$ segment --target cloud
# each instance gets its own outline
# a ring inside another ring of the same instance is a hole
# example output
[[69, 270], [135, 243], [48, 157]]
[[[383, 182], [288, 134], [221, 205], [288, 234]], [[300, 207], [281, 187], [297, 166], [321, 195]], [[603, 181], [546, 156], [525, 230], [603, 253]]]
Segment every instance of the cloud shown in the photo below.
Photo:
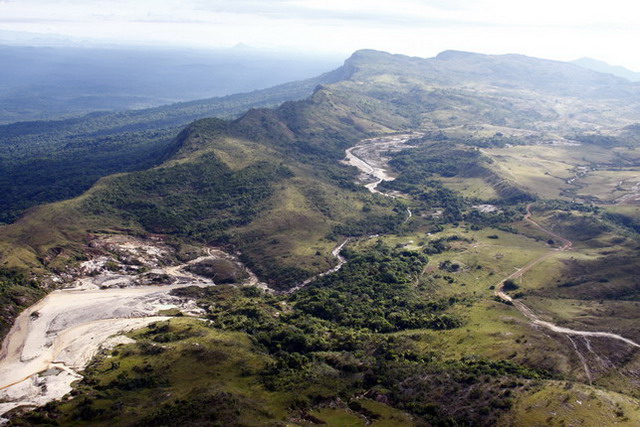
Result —
[[609, 0], [605, 3], [573, 0], [343, 0], [59, 0], [0, 0], [0, 29], [41, 33], [58, 33], [70, 37], [101, 39], [126, 43], [151, 43], [208, 46], [232, 46], [241, 42], [260, 47], [291, 47], [301, 49], [345, 52], [359, 48], [368, 47], [421, 56], [435, 55], [438, 49], [457, 49], [496, 53], [515, 52], [557, 59], [571, 59], [581, 56], [590, 56], [640, 69], [640, 59], [629, 55], [631, 41], [640, 38], [640, 28], [635, 22], [640, 13], [640, 6], [626, 0]]
[[137, 0], [133, 2], [120, 0], [59, 0], [55, 2], [40, 0], [22, 0], [0, 2], [0, 22], [71, 21], [95, 21], [200, 22], [218, 22], [221, 16], [238, 15], [288, 21], [303, 20], [307, 22], [364, 25], [385, 27], [433, 25], [442, 26], [496, 26], [575, 27], [592, 25], [613, 26], [626, 26], [635, 25], [635, 13], [622, 13], [628, 7], [624, 0], [609, 0], [606, 7], [599, 3], [570, 0], [541, 0], [525, 2], [515, 2], [511, 0], [432, 0], [428, 1], [412, 0], [185, 0]]

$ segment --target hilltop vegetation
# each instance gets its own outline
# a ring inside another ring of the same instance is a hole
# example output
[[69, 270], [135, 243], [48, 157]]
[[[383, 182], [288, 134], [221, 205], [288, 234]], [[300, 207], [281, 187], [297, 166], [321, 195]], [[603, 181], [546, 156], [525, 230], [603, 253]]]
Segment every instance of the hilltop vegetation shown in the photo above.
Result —
[[[476, 226], [501, 225], [518, 215], [506, 205], [532, 200], [535, 186], [521, 180], [535, 175], [511, 173], [499, 152], [515, 142], [522, 146], [538, 138], [564, 138], [546, 133], [569, 120], [578, 127], [601, 126], [606, 120], [608, 129], [634, 131], [627, 118], [639, 105], [630, 101], [612, 123], [607, 115], [585, 115], [568, 95], [591, 99], [593, 107], [609, 108], [612, 101], [638, 89], [630, 83], [567, 64], [516, 56], [491, 56], [451, 52], [426, 60], [359, 50], [340, 69], [321, 78], [254, 94], [262, 102], [270, 102], [322, 82], [308, 99], [286, 103], [275, 109], [253, 109], [234, 121], [203, 120], [188, 126], [173, 143], [125, 145], [117, 137], [111, 145], [98, 144], [103, 150], [116, 149], [114, 164], [104, 162], [105, 170], [91, 166], [96, 175], [78, 174], [83, 182], [101, 173], [168, 160], [154, 169], [105, 179], [81, 198], [50, 208], [37, 210], [22, 222], [2, 232], [19, 242], [5, 252], [3, 261], [13, 266], [37, 265], [45, 254], [38, 249], [55, 250], [54, 258], [73, 260], [76, 237], [89, 230], [111, 228], [166, 233], [206, 243], [229, 244], [242, 251], [244, 261], [275, 286], [287, 287], [333, 263], [327, 252], [341, 236], [362, 235], [400, 230], [405, 220], [403, 202], [370, 195], [354, 184], [354, 171], [338, 163], [347, 148], [365, 137], [397, 131], [429, 129], [415, 147], [397, 154], [391, 164], [401, 175], [387, 187], [409, 195], [424, 215], [444, 208], [444, 222], [471, 220]], [[450, 185], [449, 178], [469, 179], [493, 187], [493, 203], [505, 205], [498, 216], [473, 213], [472, 204], [488, 200], [465, 197]], [[159, 109], [121, 117], [126, 123], [130, 116], [137, 124], [127, 130], [150, 130], [152, 114], [173, 114], [184, 110]], [[47, 220], [52, 211], [66, 219], [56, 228], [38, 237], [19, 231]], [[546, 100], [551, 92], [568, 108], [562, 119]], [[591, 89], [579, 92], [559, 84], [567, 79]], [[494, 92], [471, 89], [465, 82], [496, 87]], [[505, 66], [499, 74], [479, 72], [489, 66]], [[23, 171], [35, 153], [14, 164]], [[86, 155], [92, 149], [78, 140], [78, 150]], [[95, 116], [96, 123], [110, 122], [110, 116]], [[34, 172], [44, 178], [48, 171], [42, 167]], [[250, 100], [240, 94], [236, 107]], [[15, 189], [18, 198], [31, 193]], [[600, 91], [615, 86], [604, 98]], [[78, 121], [71, 123], [79, 129], [86, 124]], [[556, 72], [556, 79], [549, 82], [548, 75]], [[229, 108], [229, 104], [212, 104], [219, 108]], [[553, 169], [547, 179], [557, 179]], [[79, 188], [69, 184], [66, 192]]]
[[[574, 65], [513, 55], [493, 56], [448, 51], [432, 59], [412, 58], [372, 51], [358, 51], [342, 67], [319, 77], [250, 93], [120, 113], [98, 113], [79, 118], [59, 121], [18, 123], [0, 126], [0, 146], [4, 148], [0, 157], [0, 188], [5, 196], [0, 202], [0, 222], [11, 222], [27, 208], [34, 205], [73, 197], [88, 189], [99, 178], [113, 173], [147, 169], [167, 159], [183, 141], [175, 139], [181, 128], [193, 120], [213, 116], [232, 119], [250, 108], [276, 106], [286, 101], [304, 98], [315, 91], [311, 98], [297, 103], [286, 103], [276, 110], [254, 110], [237, 123], [241, 135], [280, 144], [290, 142], [292, 132], [296, 134], [296, 145], [317, 155], [340, 156], [353, 138], [392, 130], [427, 129], [451, 130], [466, 125], [469, 130], [456, 133], [478, 144], [506, 144], [524, 140], [512, 132], [514, 128], [533, 130], [524, 141], [532, 142], [549, 138], [546, 132], [552, 130], [578, 140], [611, 145], [611, 138], [634, 142], [638, 136], [629, 136], [639, 107], [636, 102], [639, 87], [623, 79], [590, 71]], [[595, 116], [577, 100], [585, 100], [601, 112]], [[594, 124], [603, 126], [608, 132], [593, 134]], [[556, 96], [559, 105], [549, 102], [547, 96]], [[488, 125], [496, 129], [491, 133], [481, 130]], [[472, 125], [480, 126], [481, 131], [469, 131]], [[619, 99], [624, 99], [625, 107], [621, 109]], [[544, 123], [541, 134], [537, 126]]]
[[[532, 422], [637, 423], [637, 389], [629, 379], [638, 375], [638, 352], [632, 347], [597, 336], [583, 339], [536, 327], [516, 306], [521, 301], [544, 320], [586, 330], [612, 330], [638, 340], [634, 250], [638, 247], [638, 201], [637, 85], [566, 64], [517, 56], [491, 56], [449, 51], [427, 60], [362, 50], [353, 55], [332, 81], [320, 84], [307, 99], [251, 110], [234, 120], [202, 119], [184, 129], [161, 163], [153, 168], [105, 177], [79, 198], [36, 208], [12, 225], [0, 228], [2, 263], [36, 272], [63, 271], [86, 256], [85, 237], [92, 233], [158, 234], [182, 243], [224, 246], [239, 253], [244, 264], [277, 291], [286, 291], [312, 277], [307, 285], [290, 294], [227, 286], [180, 289], [175, 294], [197, 300], [209, 322], [176, 318], [130, 334], [137, 340], [95, 360], [71, 400], [54, 404], [16, 419], [16, 423], [159, 425], [170, 419], [184, 423], [330, 425], [489, 425]], [[388, 159], [395, 179], [377, 187], [393, 197], [367, 192], [354, 169], [340, 163], [346, 149], [367, 138], [407, 131], [422, 133], [398, 151], [377, 154]], [[330, 251], [348, 238], [341, 270], [317, 277], [336, 263]], [[505, 282], [513, 302], [496, 297], [495, 290]], [[559, 251], [558, 235], [573, 241], [572, 249]], [[9, 270], [11, 282], [27, 288], [31, 285]], [[530, 211], [541, 227], [521, 218]]]
[[332, 82], [341, 75], [339, 70], [318, 77], [249, 93], [173, 104], [160, 107], [113, 113], [93, 113], [82, 117], [62, 120], [19, 122], [0, 126], [0, 191], [5, 195], [0, 201], [0, 223], [11, 223], [27, 208], [40, 204], [74, 197], [85, 191], [101, 177], [116, 173], [147, 169], [157, 165], [168, 159], [184, 142], [180, 132], [185, 126], [194, 120], [213, 116], [229, 119], [234, 118], [251, 108], [276, 106], [285, 101], [304, 98], [309, 95], [318, 84]]
[[[391, 412], [411, 423], [479, 423], [488, 425], [513, 404], [511, 394], [523, 390], [536, 390], [536, 380], [550, 377], [548, 373], [527, 368], [511, 362], [494, 362], [480, 358], [442, 360], [433, 349], [420, 349], [419, 338], [409, 335], [390, 335], [383, 332], [422, 328], [440, 330], [458, 327], [461, 321], [445, 312], [456, 302], [435, 300], [412, 283], [419, 277], [427, 259], [418, 253], [394, 250], [379, 244], [365, 252], [348, 254], [351, 260], [345, 269], [292, 296], [270, 296], [252, 288], [239, 289], [226, 286], [181, 289], [178, 294], [198, 297], [201, 305], [207, 308], [211, 326], [180, 319], [155, 324], [134, 334], [139, 343], [119, 349], [115, 358], [100, 358], [89, 370], [80, 388], [84, 397], [65, 404], [50, 405], [25, 420], [64, 423], [74, 420], [84, 423], [101, 424], [116, 420], [127, 425], [148, 425], [181, 419], [186, 423], [208, 422], [258, 424], [299, 419], [303, 422], [339, 422], [333, 417], [353, 415], [358, 420], [382, 421], [393, 406], [402, 409]], [[431, 394], [419, 390], [437, 375], [443, 379]], [[459, 410], [460, 394], [475, 396], [472, 405]], [[209, 376], [200, 377], [186, 373], [208, 370]], [[161, 405], [150, 405], [151, 399], [160, 397]], [[379, 401], [381, 407], [371, 407], [371, 401]], [[133, 404], [141, 398], [146, 404]]]
[[0, 306], [2, 309], [0, 313], [0, 336], [4, 337], [10, 328], [14, 320], [22, 309], [29, 307], [45, 294], [36, 281], [29, 278], [27, 274], [22, 270], [0, 268]]

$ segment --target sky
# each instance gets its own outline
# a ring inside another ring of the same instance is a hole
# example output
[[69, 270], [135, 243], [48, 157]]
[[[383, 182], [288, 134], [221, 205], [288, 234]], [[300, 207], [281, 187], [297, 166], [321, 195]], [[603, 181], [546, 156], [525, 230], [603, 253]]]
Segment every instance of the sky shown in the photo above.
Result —
[[0, 32], [25, 32], [44, 35], [39, 40], [58, 40], [62, 37], [96, 43], [201, 47], [230, 47], [240, 44], [258, 48], [325, 53], [338, 53], [347, 56], [357, 49], [368, 48], [429, 58], [444, 50], [452, 49], [494, 54], [514, 53], [559, 60], [571, 60], [587, 56], [640, 71], [640, 55], [636, 48], [640, 35], [640, 2], [631, 0], [305, 0], [0, 0]]

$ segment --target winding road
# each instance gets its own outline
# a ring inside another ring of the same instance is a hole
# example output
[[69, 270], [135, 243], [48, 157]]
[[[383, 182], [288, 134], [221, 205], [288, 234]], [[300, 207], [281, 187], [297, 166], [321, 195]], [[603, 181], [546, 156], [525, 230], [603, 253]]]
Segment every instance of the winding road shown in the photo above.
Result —
[[545, 228], [531, 218], [532, 216], [531, 210], [532, 204], [528, 204], [527, 212], [523, 219], [548, 235], [562, 242], [562, 246], [552, 250], [525, 265], [512, 274], [505, 278], [496, 285], [495, 295], [503, 300], [511, 303], [526, 317], [530, 320], [532, 324], [539, 326], [560, 334], [587, 337], [598, 337], [618, 340], [636, 348], [640, 348], [640, 344], [630, 339], [614, 333], [598, 331], [586, 331], [567, 328], [556, 325], [550, 322], [541, 320], [530, 308], [520, 301], [515, 300], [504, 291], [504, 285], [506, 281], [520, 278], [528, 271], [539, 264], [543, 261], [559, 252], [570, 250], [572, 246], [571, 241]]
[[[560, 252], [570, 250], [573, 245], [571, 241], [544, 227], [532, 219], [532, 204], [529, 204], [525, 215], [523, 219], [533, 226], [562, 244], [562, 246], [555, 248], [535, 259], [500, 281], [496, 286], [495, 295], [514, 306], [534, 325], [567, 336], [579, 357], [587, 376], [591, 382], [591, 374], [585, 358], [579, 351], [575, 342], [570, 336], [577, 336], [585, 339], [587, 349], [599, 359], [599, 356], [594, 353], [587, 338], [596, 337], [617, 340], [635, 348], [640, 348], [640, 344], [630, 339], [615, 333], [600, 331], [589, 331], [577, 330], [556, 325], [550, 322], [540, 319], [532, 310], [519, 300], [515, 300], [504, 291], [504, 285], [506, 281], [521, 278], [524, 274], [544, 261]], [[364, 186], [371, 192], [390, 197], [395, 197], [377, 190], [378, 185], [384, 181], [389, 181], [396, 178], [388, 173], [388, 169], [384, 157], [380, 154], [384, 151], [389, 152], [391, 147], [396, 150], [409, 139], [414, 138], [415, 134], [401, 135], [394, 138], [376, 138], [364, 141], [346, 151], [346, 163], [356, 167], [365, 175], [372, 177], [374, 181]], [[413, 215], [407, 207], [408, 219]]]
[[[159, 286], [132, 286], [121, 288], [99, 289], [107, 281], [97, 282], [97, 277], [87, 277], [79, 281], [81, 285], [77, 288], [55, 291], [25, 311], [18, 317], [3, 343], [0, 353], [0, 415], [20, 405], [41, 405], [65, 395], [71, 390], [71, 383], [81, 377], [79, 372], [105, 343], [115, 334], [144, 326], [154, 321], [166, 319], [155, 314], [163, 308], [178, 307], [184, 310], [198, 309], [192, 301], [186, 301], [169, 295], [170, 290], [190, 284], [205, 286], [213, 284], [199, 279], [183, 270], [187, 263], [178, 266], [165, 267], [162, 272], [177, 279], [178, 284]], [[415, 138], [417, 134], [405, 134], [366, 140], [347, 150], [344, 162], [358, 168], [369, 182], [364, 185], [372, 193], [395, 197], [376, 189], [381, 182], [396, 179], [389, 172], [385, 153], [400, 150], [408, 140]], [[551, 250], [521, 268], [498, 283], [494, 295], [512, 304], [534, 325], [568, 336], [599, 337], [617, 340], [639, 349], [640, 344], [623, 336], [609, 332], [576, 330], [559, 326], [541, 319], [521, 301], [515, 300], [503, 290], [506, 280], [519, 278], [546, 259], [560, 252], [570, 250], [573, 242], [545, 228], [532, 219], [530, 203], [524, 220], [560, 242], [562, 246]], [[348, 261], [339, 254], [350, 239], [346, 239], [332, 250], [332, 255], [339, 261], [334, 267], [303, 282], [289, 292], [300, 289], [319, 277], [338, 271]], [[255, 276], [250, 275], [250, 284], [265, 287]], [[209, 250], [207, 255], [191, 262], [196, 262], [216, 255]], [[407, 208], [407, 221], [413, 213]], [[588, 369], [583, 360], [588, 377]]]

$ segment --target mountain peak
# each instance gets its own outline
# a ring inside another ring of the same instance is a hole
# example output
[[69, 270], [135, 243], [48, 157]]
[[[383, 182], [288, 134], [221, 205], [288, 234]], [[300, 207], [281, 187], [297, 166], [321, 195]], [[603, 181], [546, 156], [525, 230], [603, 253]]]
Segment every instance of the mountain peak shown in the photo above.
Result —
[[382, 59], [389, 59], [399, 55], [394, 55], [390, 53], [382, 51], [371, 49], [361, 49], [354, 52], [350, 57], [345, 60], [345, 65], [351, 65], [365, 61], [378, 61]]
[[473, 57], [486, 56], [482, 54], [464, 51], [452, 50], [447, 50], [438, 54], [435, 58], [437, 60], [448, 60], [467, 59]]
[[469, 84], [479, 84], [512, 89], [517, 88], [563, 96], [574, 96], [582, 98], [598, 98], [625, 97], [638, 92], [629, 81], [583, 68], [571, 63], [531, 57], [519, 54], [509, 54], [495, 55], [453, 50], [445, 50], [433, 58], [419, 58], [366, 49], [356, 51], [345, 63], [342, 76], [360, 81], [373, 81], [376, 75], [401, 76], [416, 81], [453, 87]]
[[392, 55], [391, 53], [384, 51], [377, 50], [373, 49], [359, 49], [354, 52], [348, 60], [353, 58], [357, 58], [371, 56], [380, 56], [378, 55], [387, 56]]
[[621, 66], [615, 66], [603, 61], [586, 57], [585, 57], [572, 61], [572, 63], [588, 69], [603, 73], [612, 74], [616, 76], [624, 78], [628, 80], [636, 82], [640, 81], [640, 72], [636, 72]]

